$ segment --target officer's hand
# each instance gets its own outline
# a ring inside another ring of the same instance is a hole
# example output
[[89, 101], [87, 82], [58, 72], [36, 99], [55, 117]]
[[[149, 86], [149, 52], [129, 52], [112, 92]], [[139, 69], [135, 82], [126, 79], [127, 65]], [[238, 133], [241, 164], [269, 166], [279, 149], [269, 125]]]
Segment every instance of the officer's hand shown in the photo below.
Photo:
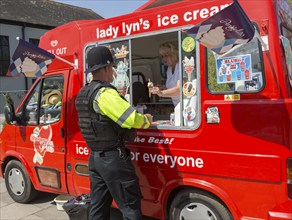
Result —
[[151, 125], [153, 121], [153, 116], [150, 114], [144, 114], [148, 119], [150, 123]]

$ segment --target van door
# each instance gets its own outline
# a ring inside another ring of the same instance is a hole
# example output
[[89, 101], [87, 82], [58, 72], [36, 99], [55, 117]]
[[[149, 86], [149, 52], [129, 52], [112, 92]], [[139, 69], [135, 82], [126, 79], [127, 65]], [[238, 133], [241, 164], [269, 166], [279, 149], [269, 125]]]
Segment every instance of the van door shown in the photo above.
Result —
[[40, 189], [43, 191], [57, 192], [58, 193], [67, 191], [65, 183], [65, 155], [66, 151], [65, 144], [65, 140], [63, 136], [64, 116], [64, 102], [66, 94], [64, 91], [65, 85], [64, 75], [55, 75], [41, 78], [35, 85], [21, 107], [17, 115], [20, 117], [21, 125], [16, 127], [16, 151], [23, 155], [25, 161], [28, 165], [27, 168], [36, 189]]

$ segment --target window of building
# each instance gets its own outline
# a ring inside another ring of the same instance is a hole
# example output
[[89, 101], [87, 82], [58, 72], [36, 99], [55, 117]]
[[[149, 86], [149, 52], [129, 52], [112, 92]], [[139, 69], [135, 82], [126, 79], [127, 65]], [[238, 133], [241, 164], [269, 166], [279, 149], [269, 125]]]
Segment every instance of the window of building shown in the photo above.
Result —
[[0, 76], [5, 76], [7, 73], [10, 63], [10, 59], [9, 42], [9, 38], [8, 36], [4, 36], [0, 35]]
[[40, 39], [39, 41], [39, 39], [29, 38], [29, 43], [31, 43], [35, 45], [36, 46], [40, 45], [39, 44]]

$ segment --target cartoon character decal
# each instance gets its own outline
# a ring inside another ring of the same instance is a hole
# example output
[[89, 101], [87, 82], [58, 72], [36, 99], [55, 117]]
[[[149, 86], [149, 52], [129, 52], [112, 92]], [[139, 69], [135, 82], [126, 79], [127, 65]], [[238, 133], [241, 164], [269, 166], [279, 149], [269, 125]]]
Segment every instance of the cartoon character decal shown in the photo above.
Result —
[[190, 82], [186, 82], [185, 84], [184, 82], [183, 89], [183, 94], [187, 97], [189, 98], [195, 95], [196, 91], [196, 87], [195, 87], [194, 83]]
[[193, 127], [195, 124], [194, 122], [196, 115], [195, 109], [190, 106], [187, 106], [183, 111], [183, 116], [186, 122], [186, 123], [189, 127]]
[[117, 68], [114, 68], [115, 73], [116, 71], [116, 76], [113, 82], [113, 84], [117, 89], [120, 95], [121, 95], [125, 96], [128, 90], [129, 84], [129, 77], [127, 76], [127, 72], [129, 68], [129, 64], [127, 59], [125, 58], [124, 57], [124, 61], [119, 61], [117, 65]]
[[42, 128], [36, 127], [30, 137], [30, 139], [33, 143], [34, 141], [34, 148], [35, 154], [33, 160], [34, 163], [39, 163], [40, 165], [43, 163], [46, 152], [53, 153], [54, 151], [54, 144], [52, 140], [51, 142], [52, 136], [52, 129], [50, 125], [46, 125], [48, 126], [43, 126], [41, 127]]
[[205, 112], [206, 116], [206, 119], [207, 123], [212, 124], [216, 124], [220, 123], [220, 114], [219, 109], [215, 106], [210, 106], [210, 108], [209, 106]]
[[185, 37], [182, 42], [182, 49], [186, 52], [192, 52], [195, 48], [195, 40], [191, 37], [187, 36], [189, 37]]
[[125, 58], [129, 52], [127, 49], [127, 46], [123, 45], [122, 44], [121, 48], [114, 48], [112, 49], [114, 53], [114, 55], [116, 59]]

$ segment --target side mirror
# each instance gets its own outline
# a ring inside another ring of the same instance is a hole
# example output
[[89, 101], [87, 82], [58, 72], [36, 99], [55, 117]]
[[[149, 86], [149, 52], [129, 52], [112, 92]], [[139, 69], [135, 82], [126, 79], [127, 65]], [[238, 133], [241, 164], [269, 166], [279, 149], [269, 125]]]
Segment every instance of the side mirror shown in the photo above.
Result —
[[8, 124], [13, 124], [14, 121], [15, 123], [15, 113], [13, 104], [9, 103], [6, 103], [6, 104], [4, 108], [5, 119]]
[[7, 124], [13, 124], [15, 121], [15, 117], [14, 104], [12, 99], [9, 93], [8, 93], [4, 95], [5, 99], [5, 104], [4, 111], [5, 119]]

